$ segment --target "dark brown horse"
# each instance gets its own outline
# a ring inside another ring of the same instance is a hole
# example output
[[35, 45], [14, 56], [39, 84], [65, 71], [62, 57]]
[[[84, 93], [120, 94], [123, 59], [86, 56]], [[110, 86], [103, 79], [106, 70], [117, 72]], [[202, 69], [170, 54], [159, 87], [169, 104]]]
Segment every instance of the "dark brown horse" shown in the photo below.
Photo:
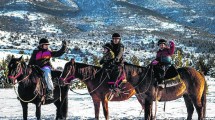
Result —
[[[205, 117], [206, 107], [206, 94], [207, 84], [205, 80], [204, 75], [194, 69], [190, 67], [185, 67], [177, 69], [181, 79], [180, 83], [176, 85], [171, 87], [167, 87], [164, 89], [160, 87], [155, 87], [154, 84], [155, 82], [153, 78], [152, 69], [153, 66], [148, 66], [148, 68], [142, 68], [147, 72], [143, 72], [144, 76], [141, 76], [138, 82], [133, 79], [128, 79], [129, 82], [134, 86], [136, 86], [135, 89], [137, 93], [143, 100], [145, 104], [145, 119], [149, 120], [153, 119], [152, 110], [152, 105], [153, 101], [157, 100], [160, 101], [169, 101], [177, 99], [183, 96], [184, 98], [187, 109], [187, 113], [188, 113], [187, 119], [190, 120], [192, 119], [193, 112], [195, 106], [198, 115], [198, 119], [201, 120]], [[130, 64], [126, 64], [125, 66], [126, 74], [131, 76], [135, 75], [135, 70], [138, 67]], [[133, 72], [129, 71], [134, 68]]]
[[[44, 97], [44, 91], [45, 91], [42, 86], [44, 86], [44, 84], [42, 81], [43, 73], [36, 67], [28, 67], [24, 61], [23, 62], [22, 57], [18, 58], [13, 58], [12, 56], [12, 58], [8, 65], [9, 70], [8, 75], [8, 77], [13, 84], [15, 85], [15, 81], [17, 80], [18, 86], [17, 98], [19, 99], [22, 106], [23, 112], [23, 120], [27, 120], [28, 108], [28, 103], [32, 103], [36, 105], [36, 116], [38, 120], [42, 119], [41, 118], [41, 106], [44, 102], [46, 104], [54, 103], [57, 108], [56, 115], [56, 119], [66, 119], [67, 115], [68, 105], [68, 93], [69, 87], [67, 86], [62, 87], [58, 86], [55, 87], [54, 92], [54, 99], [52, 100], [45, 100]], [[53, 77], [53, 79], [57, 79], [60, 77], [61, 73], [60, 71], [55, 71]]]
[[[62, 74], [62, 78], [61, 79], [67, 80], [71, 78], [71, 79], [78, 78], [86, 84], [90, 95], [91, 95], [94, 104], [95, 114], [95, 118], [99, 120], [99, 116], [100, 104], [102, 101], [103, 110], [105, 118], [106, 119], [108, 119], [109, 115], [108, 109], [108, 105], [109, 97], [112, 96], [112, 92], [109, 89], [107, 82], [107, 77], [110, 77], [108, 73], [105, 69], [101, 69], [101, 67], [94, 66], [81, 63], [75, 63], [71, 61], [71, 62], [66, 63]], [[118, 94], [120, 95], [114, 94], [111, 100], [109, 101], [121, 101], [129, 99], [131, 96], [135, 95], [135, 91], [131, 84], [130, 83], [126, 83], [121, 87], [127, 92], [123, 93]], [[141, 99], [137, 97], [138, 100], [143, 108], [144, 108], [144, 104], [142, 104], [142, 100]], [[138, 74], [142, 73], [142, 71], [138, 71], [140, 72], [136, 74]]]

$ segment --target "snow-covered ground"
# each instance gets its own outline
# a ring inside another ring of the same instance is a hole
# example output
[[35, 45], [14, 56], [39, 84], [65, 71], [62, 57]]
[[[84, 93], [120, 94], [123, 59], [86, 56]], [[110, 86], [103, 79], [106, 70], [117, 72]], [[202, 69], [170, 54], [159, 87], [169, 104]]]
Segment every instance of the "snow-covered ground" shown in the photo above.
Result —
[[[93, 119], [94, 117], [94, 108], [92, 100], [90, 96], [91, 95], [78, 95], [70, 91], [69, 92], [69, 104], [68, 119], [70, 120], [74, 120]], [[133, 120], [142, 119], [144, 115], [143, 111], [140, 116], [141, 109], [140, 105], [135, 97], [133, 97], [128, 100], [119, 102], [109, 102], [109, 107], [110, 119], [113, 120]], [[17, 120], [22, 119], [22, 110], [21, 106], [19, 102], [16, 98], [16, 95], [13, 89], [0, 89], [0, 119], [2, 120], [6, 120], [10, 119]], [[163, 108], [164, 104], [163, 102], [159, 102], [158, 104], [157, 119], [177, 119], [181, 120], [186, 119], [187, 114], [186, 109], [186, 107], [183, 98], [182, 98], [172, 101], [166, 103], [166, 110], [164, 113]], [[213, 87], [215, 84], [215, 79], [207, 77], [206, 76], [209, 87], [207, 97], [207, 109], [206, 113], [207, 119], [215, 119], [214, 109], [215, 103], [215, 88]], [[49, 105], [46, 105], [42, 106], [42, 119], [49, 120], [50, 118], [50, 120], [55, 118], [55, 111], [56, 109], [53, 103]], [[29, 108], [28, 106], [29, 111], [28, 115], [30, 120], [35, 119], [36, 119], [35, 114], [35, 107], [33, 104], [29, 104]], [[104, 120], [104, 117], [102, 107], [100, 109], [100, 119]], [[76, 90], [76, 92], [82, 93], [86, 93], [88, 91], [86, 90]], [[193, 118], [195, 120], [197, 119], [197, 115], [196, 111], [194, 111]]]

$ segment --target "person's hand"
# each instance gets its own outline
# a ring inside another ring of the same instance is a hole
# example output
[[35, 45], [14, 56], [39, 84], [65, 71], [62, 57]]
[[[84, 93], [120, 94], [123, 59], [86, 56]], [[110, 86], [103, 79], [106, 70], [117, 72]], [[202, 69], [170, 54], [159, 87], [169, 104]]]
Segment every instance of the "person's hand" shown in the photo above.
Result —
[[172, 46], [174, 45], [174, 41], [172, 39], [170, 42], [169, 40], [169, 45]]
[[115, 63], [118, 63], [119, 61], [118, 57], [117, 59], [116, 57], [114, 60]]
[[67, 42], [64, 40], [63, 39], [62, 44], [63, 46], [67, 46]]
[[154, 60], [153, 60], [151, 64], [153, 65], [157, 65], [159, 62], [160, 61]]

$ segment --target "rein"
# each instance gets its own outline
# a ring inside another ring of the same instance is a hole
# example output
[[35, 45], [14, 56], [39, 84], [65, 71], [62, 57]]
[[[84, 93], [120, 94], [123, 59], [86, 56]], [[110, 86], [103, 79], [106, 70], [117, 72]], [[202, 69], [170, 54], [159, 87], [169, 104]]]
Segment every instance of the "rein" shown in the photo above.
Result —
[[8, 76], [9, 78], [13, 80], [13, 85], [17, 84], [16, 83], [17, 78], [20, 77], [21, 74], [23, 74], [23, 69], [22, 71], [21, 63], [18, 64], [18, 69], [17, 67], [18, 71], [17, 75], [13, 76]]
[[39, 93], [37, 91], [37, 93], [32, 99], [28, 100], [27, 101], [22, 99], [19, 95], [19, 94], [16, 89], [15, 85], [13, 85], [14, 89], [14, 90], [16, 94], [20, 101], [21, 100], [23, 102], [27, 102], [27, 103], [31, 102], [37, 97]]
[[[122, 92], [128, 92], [138, 87], [145, 79], [150, 69], [150, 66], [147, 70], [147, 71], [145, 75], [141, 81], [136, 85], [132, 88], [128, 90]], [[140, 93], [136, 93], [136, 95], [144, 94], [147, 90], [148, 91], [151, 84], [151, 80], [150, 82], [150, 85], [148, 87], [145, 91]]]
[[[103, 80], [101, 80], [103, 75], [103, 72], [102, 75], [100, 79], [101, 82], [100, 83], [96, 88], [89, 92], [85, 93], [81, 93], [75, 92], [72, 88], [71, 86], [70, 89], [70, 90], [75, 93], [81, 95], [86, 95], [90, 94], [94, 92], [103, 84], [105, 80], [108, 76], [107, 74]], [[75, 80], [75, 76], [73, 75], [69, 76], [69, 75], [71, 72], [72, 68], [74, 68], [74, 66], [70, 68], [70, 70], [67, 74], [65, 78], [61, 78], [61, 80], [69, 80], [67, 79], [74, 78]], [[91, 79], [91, 81], [93, 76], [89, 76], [80, 81], [85, 81], [89, 79]], [[99, 70], [95, 72], [97, 73], [93, 73], [96, 74], [102, 69]]]
[[[75, 79], [75, 76], [74, 75], [71, 75], [71, 76], [68, 75], [70, 74], [72, 69], [74, 69], [74, 67], [72, 67], [69, 69], [69, 72], [67, 74], [65, 78], [60, 77], [60, 80], [65, 81], [69, 80], [69, 79]], [[69, 77], [68, 77], [69, 76]]]
[[[147, 89], [146, 89], [142, 92], [136, 94], [136, 95], [140, 95], [143, 94], [148, 91], [152, 82], [152, 73], [151, 76], [150, 84], [149, 84]], [[151, 67], [149, 66], [148, 70], [147, 68], [147, 73], [145, 74], [144, 79], [142, 79], [140, 83], [136, 86], [135, 85], [135, 89], [138, 85], [141, 85], [139, 84], [143, 82], [143, 81], [146, 77], [146, 76], [148, 73]], [[152, 71], [151, 70], [151, 72], [152, 72]]]
[[[85, 93], [81, 93], [75, 92], [72, 88], [71, 86], [70, 89], [70, 90], [75, 93], [81, 95], [86, 95], [90, 94], [94, 92], [103, 84], [105, 80], [108, 76], [107, 74], [103, 80], [101, 80], [103, 76], [103, 72], [102, 75], [99, 81], [102, 81], [100, 83], [96, 88], [89, 92]], [[80, 81], [85, 81], [89, 79], [93, 80], [92, 79], [93, 76], [88, 76], [90, 77], [85, 78], [82, 80]], [[101, 69], [97, 71], [95, 71], [97, 72], [93, 74], [97, 74]], [[67, 72], [69, 73], [72, 71]], [[68, 73], [67, 76], [68, 78]], [[71, 70], [71, 69], [70, 68], [70, 70]], [[75, 77], [74, 76], [74, 78], [75, 78]], [[64, 79], [65, 79], [65, 78], [64, 77]]]
[[32, 99], [25, 101], [27, 100], [24, 100], [20, 97], [18, 92], [17, 91], [15, 86], [17, 85], [15, 84], [17, 84], [24, 81], [29, 78], [30, 74], [31, 76], [32, 71], [30, 71], [28, 75], [21, 80], [16, 83], [15, 80], [16, 81], [18, 77], [21, 77], [19, 76], [23, 74], [23, 72], [22, 67], [20, 62], [18, 65], [19, 66], [18, 69], [19, 73], [18, 71], [17, 75], [13, 76], [7, 76], [13, 80], [13, 87], [16, 94], [20, 101], [21, 100], [23, 102], [31, 102], [37, 97], [39, 93], [37, 91], [37, 93]]

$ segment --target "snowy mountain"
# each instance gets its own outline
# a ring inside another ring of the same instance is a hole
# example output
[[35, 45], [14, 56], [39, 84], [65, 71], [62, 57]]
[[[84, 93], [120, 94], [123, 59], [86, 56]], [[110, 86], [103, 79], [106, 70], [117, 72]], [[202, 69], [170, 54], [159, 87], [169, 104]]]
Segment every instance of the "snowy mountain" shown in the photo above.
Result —
[[[146, 66], [150, 61], [154, 59], [157, 48], [156, 42], [159, 38], [163, 38], [169, 40], [175, 39], [177, 49], [174, 56], [174, 61], [179, 67], [188, 65], [197, 68], [199, 71], [198, 65], [204, 63], [203, 66], [209, 69], [209, 73], [215, 77], [215, 58], [214, 54], [215, 50], [215, 22], [215, 4], [214, 0], [126, 0], [0, 0], [0, 62], [6, 58], [8, 54], [13, 54], [19, 57], [24, 54], [24, 58], [28, 58], [32, 51], [38, 44], [39, 39], [43, 37], [48, 38], [51, 44], [50, 47], [55, 50], [60, 48], [62, 39], [68, 41], [69, 45], [69, 50], [59, 59], [66, 59], [74, 58], [79, 62], [83, 62], [87, 59], [89, 64], [94, 64], [95, 57], [99, 59], [102, 55], [102, 45], [106, 42], [110, 41], [112, 33], [117, 32], [122, 35], [122, 41], [125, 46], [125, 61], [132, 62], [133, 58], [137, 57], [141, 65]], [[90, 95], [79, 96], [73, 93], [69, 92], [69, 110], [68, 119], [76, 120], [83, 119], [93, 119], [94, 116], [93, 105]], [[15, 92], [11, 89], [0, 89], [0, 119], [15, 119], [17, 120], [22, 119], [22, 111], [19, 102], [16, 98]], [[133, 97], [127, 101], [109, 103], [110, 107], [110, 119], [142, 119], [143, 113], [139, 115], [141, 108], [136, 102], [136, 98]], [[163, 111], [163, 103], [158, 103], [158, 119], [186, 119], [186, 108], [183, 99], [181, 98], [174, 101], [168, 102], [166, 112]], [[215, 78], [206, 77], [208, 83], [207, 112], [206, 119], [215, 119], [214, 109], [215, 101], [214, 96], [215, 90], [213, 86], [215, 83]], [[54, 105], [42, 106], [42, 119], [54, 119], [55, 114], [55, 109]], [[55, 68], [64, 66], [65, 60], [54, 59], [53, 62]], [[29, 107], [29, 119], [35, 119], [35, 107], [31, 104]], [[88, 92], [84, 89], [75, 91], [82, 93]], [[194, 111], [194, 119], [197, 119], [197, 115]], [[101, 119], [105, 119], [101, 111]]]
[[[30, 55], [30, 51], [36, 47], [40, 38], [45, 37], [50, 40], [52, 49], [59, 49], [62, 40], [68, 40], [70, 49], [66, 55], [60, 58], [68, 57], [69, 58], [75, 57], [79, 61], [83, 61], [84, 58], [89, 57], [91, 60], [89, 63], [93, 63], [92, 62], [92, 56], [102, 57], [101, 45], [108, 41], [110, 41], [112, 33], [119, 32], [122, 36], [122, 40], [126, 47], [125, 57], [128, 62], [134, 55], [139, 58], [142, 65], [146, 65], [148, 62], [144, 63], [145, 59], [152, 59], [155, 55], [157, 39], [162, 38], [169, 40], [175, 39], [178, 49], [182, 49], [186, 53], [214, 53], [214, 39], [215, 35], [213, 34], [214, 28], [214, 4], [212, 0], [201, 1], [199, 2], [175, 0], [162, 0], [158, 1], [154, 0], [146, 0], [142, 1], [138, 0], [107, 0], [103, 1], [99, 0], [18, 0], [1, 0], [0, 11], [0, 48], [4, 50], [7, 49], [11, 49], [17, 53], [21, 50], [23, 50]], [[76, 47], [80, 48], [80, 52], [73, 52]]]

